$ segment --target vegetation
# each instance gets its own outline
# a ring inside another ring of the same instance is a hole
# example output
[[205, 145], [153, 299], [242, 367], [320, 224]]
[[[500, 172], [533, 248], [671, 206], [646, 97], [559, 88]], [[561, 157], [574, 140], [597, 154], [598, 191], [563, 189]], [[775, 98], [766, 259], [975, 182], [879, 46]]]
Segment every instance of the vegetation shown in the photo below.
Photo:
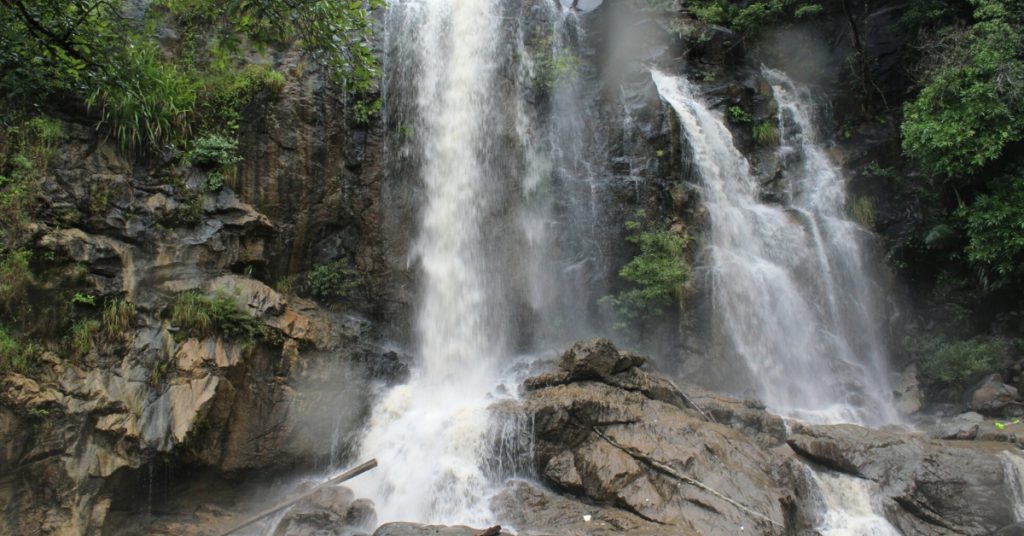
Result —
[[201, 338], [217, 335], [247, 342], [262, 340], [275, 344], [280, 344], [282, 335], [260, 322], [247, 311], [242, 308], [234, 297], [222, 291], [209, 295], [196, 291], [191, 291], [180, 294], [170, 309], [170, 318], [172, 325], [179, 329], [182, 336]]
[[34, 366], [36, 355], [39, 350], [37, 346], [31, 344], [25, 345], [20, 342], [9, 334], [8, 330], [4, 327], [0, 325], [0, 372], [13, 372], [21, 374], [28, 374]]
[[633, 288], [602, 298], [602, 302], [612, 305], [621, 318], [631, 321], [662, 313], [674, 303], [680, 303], [683, 287], [689, 281], [690, 269], [683, 256], [689, 239], [670, 230], [652, 227], [641, 210], [635, 219], [626, 223], [630, 233], [626, 240], [638, 246], [639, 252], [632, 260], [620, 269], [619, 276], [630, 283]]
[[816, 0], [758, 0], [746, 2], [736, 2], [729, 0], [689, 0], [683, 5], [699, 19], [707, 23], [720, 25], [735, 29], [745, 35], [753, 35], [759, 33], [768, 25], [777, 21], [809, 18], [823, 13], [823, 8]]
[[751, 123], [755, 120], [752, 115], [740, 106], [733, 105], [727, 109], [726, 116], [729, 121], [735, 123]]
[[[99, 126], [117, 139], [124, 148], [142, 152], [159, 150], [166, 144], [185, 146], [191, 135], [236, 129], [241, 110], [260, 95], [276, 95], [284, 85], [283, 75], [266, 66], [242, 66], [243, 53], [252, 48], [262, 51], [295, 42], [345, 90], [357, 93], [372, 93], [379, 70], [368, 43], [373, 21], [369, 12], [384, 5], [383, 0], [353, 2], [346, 0], [227, 0], [160, 0], [144, 9], [142, 15], [125, 16], [126, 10], [137, 9], [125, 2], [102, 0], [3, 0], [4, 9], [0, 15], [0, 95], [5, 110], [25, 111], [48, 105], [74, 111], [68, 104], [82, 103], [99, 116]], [[158, 27], [169, 25], [181, 27], [183, 46], [172, 55], [154, 39]]]
[[915, 354], [919, 356], [921, 373], [927, 378], [962, 389], [970, 382], [976, 380], [985, 374], [999, 370], [1008, 360], [1009, 345], [1005, 340], [989, 337], [978, 337], [969, 340], [951, 341], [941, 338], [920, 339], [912, 342], [911, 346]]
[[534, 55], [535, 73], [535, 83], [540, 88], [549, 90], [568, 80], [572, 79], [578, 74], [582, 64], [580, 58], [573, 52], [555, 45], [552, 38], [548, 36], [537, 40], [532, 48], [536, 51]]
[[759, 122], [753, 126], [752, 130], [753, 138], [758, 145], [769, 147], [777, 145], [780, 140], [780, 134], [776, 123], [769, 120]]
[[341, 259], [325, 264], [316, 265], [306, 276], [303, 287], [306, 294], [321, 301], [334, 301], [346, 298], [361, 284], [358, 272], [352, 268], [347, 260]]
[[102, 316], [102, 322], [105, 333], [109, 337], [122, 337], [132, 326], [136, 312], [136, 308], [134, 304], [124, 299], [119, 298], [108, 301], [104, 308]]

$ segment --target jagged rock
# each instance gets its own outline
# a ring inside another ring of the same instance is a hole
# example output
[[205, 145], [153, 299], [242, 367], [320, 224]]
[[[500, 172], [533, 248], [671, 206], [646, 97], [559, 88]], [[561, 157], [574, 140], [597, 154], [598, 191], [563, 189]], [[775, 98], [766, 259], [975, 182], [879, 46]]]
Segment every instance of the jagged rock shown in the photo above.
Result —
[[972, 440], [977, 438], [979, 433], [980, 428], [986, 424], [986, 419], [980, 414], [973, 412], [969, 412], [950, 418], [940, 419], [925, 428], [929, 436], [935, 439], [960, 440]]
[[[779, 487], [772, 476], [772, 458], [753, 441], [726, 426], [705, 421], [698, 412], [681, 407], [684, 397], [676, 390], [670, 392], [664, 380], [646, 379], [660, 389], [637, 389], [637, 368], [643, 361], [621, 355], [610, 343], [602, 340], [575, 345], [562, 359], [563, 382], [533, 389], [522, 403], [533, 424], [537, 472], [547, 484], [585, 497], [603, 508], [618, 508], [648, 522], [663, 525], [681, 533], [692, 532], [710, 534], [732, 532], [743, 526], [747, 534], [782, 534], [785, 521], [783, 505], [790, 500], [787, 491]], [[665, 401], [680, 401], [679, 406]]]
[[848, 425], [820, 426], [800, 425], [787, 443], [802, 457], [840, 472], [871, 480], [879, 486], [889, 520], [907, 535], [949, 534], [986, 535], [1014, 521], [1013, 487], [1020, 484], [1008, 481], [1005, 456], [1021, 456], [1004, 444], [974, 442], [940, 441]]
[[617, 534], [627, 534], [635, 536], [697, 536], [697, 534], [681, 527], [660, 525], [618, 508], [586, 504], [573, 497], [564, 496], [545, 490], [525, 481], [512, 481], [492, 501], [492, 506], [497, 514], [523, 534], [531, 535], [546, 534], [557, 534], [561, 536], [597, 536]]
[[900, 381], [894, 392], [896, 409], [903, 415], [907, 416], [915, 414], [919, 412], [923, 406], [923, 396], [917, 374], [917, 368], [916, 364], [912, 364], [903, 371]]
[[985, 378], [973, 391], [970, 398], [970, 408], [975, 411], [988, 414], [998, 414], [1005, 408], [1016, 401], [1019, 394], [1016, 388], [1003, 383], [1000, 375], [992, 374]]
[[372, 502], [364, 499], [356, 500], [351, 490], [344, 487], [337, 486], [320, 490], [297, 504], [287, 512], [278, 524], [272, 536], [347, 536], [359, 531], [372, 529], [376, 524], [376, 516]]

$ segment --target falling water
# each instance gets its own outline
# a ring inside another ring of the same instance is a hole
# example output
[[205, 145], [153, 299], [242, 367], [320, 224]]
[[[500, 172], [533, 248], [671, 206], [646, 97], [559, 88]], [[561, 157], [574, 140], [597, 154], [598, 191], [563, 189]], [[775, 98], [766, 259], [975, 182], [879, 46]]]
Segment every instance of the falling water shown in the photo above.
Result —
[[692, 151], [694, 165], [702, 178], [702, 198], [711, 222], [707, 244], [716, 326], [725, 357], [736, 356], [749, 369], [749, 378], [768, 407], [781, 414], [819, 422], [883, 423], [896, 420], [888, 396], [881, 308], [865, 262], [862, 242], [866, 233], [844, 217], [845, 192], [842, 177], [815, 140], [808, 101], [779, 73], [769, 72], [780, 111], [781, 155], [789, 190], [784, 204], [763, 203], [759, 183], [745, 157], [738, 151], [723, 120], [698, 98], [687, 80], [654, 71], [653, 78], [662, 97], [676, 110]]
[[[381, 521], [404, 520], [443, 523], [489, 523], [488, 498], [493, 490], [489, 477], [495, 469], [488, 432], [492, 422], [491, 407], [510, 390], [498, 387], [508, 381], [506, 369], [515, 353], [533, 345], [528, 341], [538, 318], [549, 313], [557, 299], [539, 275], [549, 273], [551, 209], [543, 199], [551, 169], [545, 137], [527, 97], [536, 79], [536, 64], [532, 61], [525, 10], [540, 9], [553, 17], [562, 11], [555, 3], [497, 2], [490, 0], [405, 0], [393, 4], [388, 14], [389, 56], [386, 60], [389, 92], [384, 112], [410, 132], [413, 148], [394, 153], [415, 163], [409, 166], [422, 188], [421, 218], [412, 260], [419, 267], [420, 288], [415, 329], [418, 361], [409, 382], [386, 393], [375, 407], [361, 447], [363, 457], [375, 457], [381, 462], [373, 477], [355, 485], [357, 493], [374, 498]], [[517, 437], [514, 430], [501, 429], [500, 436]]]
[[804, 476], [810, 485], [807, 499], [806, 510], [809, 517], [808, 521], [818, 534], [825, 536], [898, 536], [902, 534], [881, 514], [883, 510], [877, 485], [871, 481], [822, 469], [814, 469], [803, 465]]
[[1000, 455], [1002, 459], [1005, 479], [1007, 486], [1010, 490], [1010, 497], [1013, 510], [1014, 521], [1018, 523], [1024, 523], [1024, 457], [1008, 451], [1003, 451]]

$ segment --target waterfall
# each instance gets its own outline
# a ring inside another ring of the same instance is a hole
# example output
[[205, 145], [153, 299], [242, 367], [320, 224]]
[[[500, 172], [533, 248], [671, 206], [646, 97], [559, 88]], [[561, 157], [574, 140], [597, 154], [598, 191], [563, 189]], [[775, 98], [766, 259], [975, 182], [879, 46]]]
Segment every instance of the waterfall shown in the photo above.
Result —
[[1010, 489], [1014, 519], [1015, 522], [1024, 523], [1024, 457], [1008, 451], [1005, 451], [999, 454], [1002, 459], [1005, 480], [1009, 489]]
[[677, 113], [693, 155], [693, 164], [702, 179], [701, 196], [710, 218], [707, 258], [718, 342], [723, 359], [737, 358], [749, 371], [748, 380], [769, 409], [784, 415], [820, 422], [886, 423], [897, 419], [890, 403], [883, 324], [885, 313], [865, 260], [864, 241], [868, 234], [844, 216], [845, 192], [842, 176], [815, 139], [809, 100], [779, 72], [767, 71], [779, 109], [780, 153], [789, 190], [782, 205], [762, 201], [760, 185], [721, 117], [710, 110], [685, 79], [654, 71], [652, 75], [661, 96]]
[[877, 484], [868, 480], [823, 469], [813, 469], [807, 466], [802, 466], [803, 476], [807, 481], [808, 486], [806, 502], [808, 521], [818, 534], [825, 536], [898, 536], [902, 533], [897, 529], [882, 515], [883, 507], [878, 499], [879, 495]]
[[356, 493], [374, 499], [380, 521], [413, 520], [425, 522], [485, 524], [493, 521], [488, 506], [496, 467], [489, 434], [517, 437], [490, 409], [498, 399], [513, 396], [519, 381], [507, 371], [518, 352], [535, 350], [540, 321], [563, 306], [557, 274], [552, 226], [550, 138], [528, 99], [538, 74], [529, 49], [537, 37], [528, 35], [526, 11], [558, 19], [563, 9], [554, 2], [494, 2], [490, 0], [404, 0], [394, 2], [388, 12], [387, 32], [385, 121], [397, 126], [405, 141], [393, 153], [410, 176], [405, 179], [421, 192], [419, 230], [409, 262], [417, 268], [419, 292], [414, 330], [416, 359], [409, 382], [385, 392], [375, 406], [361, 444], [361, 458], [375, 457], [381, 462], [373, 477], [354, 484]]

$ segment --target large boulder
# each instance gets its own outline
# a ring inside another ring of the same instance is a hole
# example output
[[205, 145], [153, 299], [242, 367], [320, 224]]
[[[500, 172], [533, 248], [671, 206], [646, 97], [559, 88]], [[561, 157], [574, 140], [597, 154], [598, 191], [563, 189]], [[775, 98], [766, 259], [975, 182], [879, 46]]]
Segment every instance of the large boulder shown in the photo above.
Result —
[[970, 408], [975, 411], [987, 414], [999, 414], [1010, 405], [1017, 401], [1019, 394], [1017, 388], [1004, 384], [1000, 375], [992, 374], [981, 381], [973, 391], [970, 398]]
[[[725, 425], [710, 422], [704, 414], [687, 407], [686, 397], [663, 378], [640, 368], [644, 360], [619, 352], [610, 343], [602, 340], [574, 345], [563, 357], [558, 371], [527, 382], [531, 390], [522, 404], [533, 425], [535, 464], [540, 478], [552, 488], [576, 495], [606, 510], [618, 510], [647, 530], [657, 526], [677, 534], [722, 534], [742, 531], [747, 534], [781, 534], [785, 532], [785, 512], [792, 497], [774, 480], [772, 457], [753, 440]], [[532, 513], [534, 519], [544, 515]]]
[[1015, 492], [1020, 486], [1017, 467], [1024, 466], [1022, 455], [1006, 443], [943, 441], [849, 425], [817, 426], [801, 425], [787, 441], [794, 451], [806, 459], [836, 471], [874, 482], [878, 487], [889, 520], [904, 533], [910, 535], [947, 534], [987, 535], [1015, 521]]

